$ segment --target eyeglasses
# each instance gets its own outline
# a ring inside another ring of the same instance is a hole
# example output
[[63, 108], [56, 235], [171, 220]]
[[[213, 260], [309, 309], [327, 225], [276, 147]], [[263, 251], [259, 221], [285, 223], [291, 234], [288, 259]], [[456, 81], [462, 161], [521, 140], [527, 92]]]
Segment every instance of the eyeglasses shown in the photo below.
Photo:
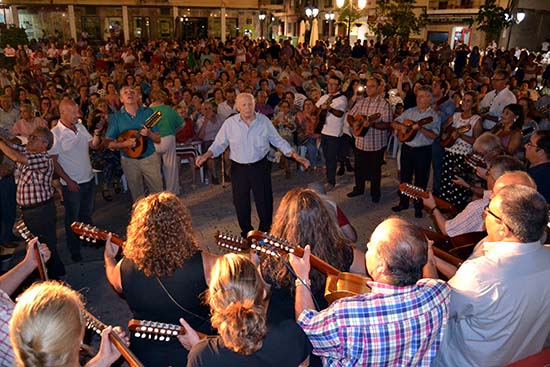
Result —
[[495, 218], [502, 222], [503, 222], [502, 218], [498, 216], [491, 211], [489, 207], [489, 204], [487, 204], [484, 209], [484, 213], [483, 211], [484, 217], [486, 217], [488, 213], [489, 214], [493, 216]]
[[530, 142], [528, 142], [524, 145], [527, 146], [528, 146], [532, 148], [538, 149], [539, 147], [537, 145]]

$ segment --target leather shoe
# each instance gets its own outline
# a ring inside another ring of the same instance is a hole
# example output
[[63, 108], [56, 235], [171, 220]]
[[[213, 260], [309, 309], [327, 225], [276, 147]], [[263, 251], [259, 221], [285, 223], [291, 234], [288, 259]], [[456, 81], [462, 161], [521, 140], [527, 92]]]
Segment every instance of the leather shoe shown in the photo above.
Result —
[[401, 204], [400, 202], [400, 204], [391, 208], [392, 211], [395, 212], [400, 212], [400, 211], [408, 209], [409, 206], [404, 204]]
[[339, 176], [343, 176], [345, 173], [345, 168], [343, 164], [342, 164], [337, 171], [337, 175]]
[[351, 198], [353, 197], [360, 196], [364, 194], [364, 192], [354, 190], [352, 191], [348, 193], [347, 192], [347, 197]]
[[422, 208], [415, 208], [415, 218], [422, 218], [423, 216], [423, 212]]

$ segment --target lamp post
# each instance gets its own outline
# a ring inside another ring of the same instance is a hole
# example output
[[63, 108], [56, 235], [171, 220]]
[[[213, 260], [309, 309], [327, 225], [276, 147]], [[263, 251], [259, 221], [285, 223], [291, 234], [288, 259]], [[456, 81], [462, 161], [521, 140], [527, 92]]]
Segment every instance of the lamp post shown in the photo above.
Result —
[[310, 30], [309, 35], [308, 42], [310, 41], [312, 32], [313, 24], [313, 19], [316, 18], [319, 12], [319, 10], [318, 8], [314, 6], [309, 5], [305, 7], [305, 14], [310, 21]]
[[260, 12], [258, 16], [260, 23], [260, 38], [264, 39], [263, 34], [263, 23], [266, 18], [266, 14], [264, 10], [260, 10]]
[[[354, 0], [347, 0], [349, 9], [348, 8], [347, 32], [347, 36], [350, 43], [351, 44], [350, 34], [351, 30], [351, 16], [353, 12], [354, 4], [353, 5]], [[358, 2], [357, 6], [358, 10], [362, 10], [366, 7], [367, 3], [367, 0], [358, 0]], [[336, 4], [338, 8], [343, 8], [345, 5], [346, 0], [336, 0]]]
[[518, 9], [514, 17], [513, 10], [514, 9], [511, 9], [510, 14], [512, 21], [510, 24], [508, 35], [506, 50], [508, 50], [509, 49], [512, 31], [512, 28], [514, 24], [519, 24], [524, 20], [526, 16], [526, 12], [522, 9]]
[[327, 13], [325, 13], [325, 18], [329, 25], [328, 34], [329, 39], [332, 35], [332, 24], [334, 20], [335, 16], [335, 14], [331, 11]]

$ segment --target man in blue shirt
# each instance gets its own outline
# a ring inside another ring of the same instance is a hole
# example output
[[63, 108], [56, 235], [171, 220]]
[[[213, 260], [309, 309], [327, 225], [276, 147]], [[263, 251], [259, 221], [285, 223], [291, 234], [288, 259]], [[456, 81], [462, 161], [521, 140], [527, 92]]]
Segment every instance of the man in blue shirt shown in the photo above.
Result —
[[[122, 168], [126, 177], [131, 194], [134, 201], [145, 193], [143, 182], [144, 180], [150, 194], [162, 191], [162, 180], [159, 157], [155, 151], [154, 143], [160, 143], [161, 139], [157, 126], [148, 129], [143, 126], [148, 117], [152, 115], [153, 111], [149, 108], [140, 106], [137, 92], [130, 86], [121, 87], [120, 94], [120, 98], [123, 105], [120, 111], [109, 116], [108, 125], [106, 136], [109, 141], [108, 148], [122, 150], [121, 155], [121, 162]], [[142, 154], [135, 158], [130, 157], [125, 150], [128, 148], [134, 148], [138, 142], [139, 138], [131, 137], [122, 141], [115, 140], [127, 130], [137, 130], [143, 139], [144, 148]]]
[[230, 146], [231, 174], [233, 200], [243, 237], [253, 228], [251, 224], [251, 214], [250, 191], [253, 192], [257, 210], [260, 221], [259, 229], [266, 232], [270, 230], [272, 220], [273, 204], [273, 199], [271, 181], [271, 166], [266, 157], [271, 145], [281, 150], [285, 156], [292, 158], [308, 170], [310, 164], [308, 160], [298, 155], [283, 138], [279, 135], [269, 119], [264, 115], [255, 113], [255, 103], [254, 96], [248, 93], [242, 93], [237, 96], [236, 102], [239, 114], [229, 117], [224, 123], [216, 136], [215, 140], [206, 153], [197, 158], [196, 164], [199, 168], [207, 159], [221, 155]]

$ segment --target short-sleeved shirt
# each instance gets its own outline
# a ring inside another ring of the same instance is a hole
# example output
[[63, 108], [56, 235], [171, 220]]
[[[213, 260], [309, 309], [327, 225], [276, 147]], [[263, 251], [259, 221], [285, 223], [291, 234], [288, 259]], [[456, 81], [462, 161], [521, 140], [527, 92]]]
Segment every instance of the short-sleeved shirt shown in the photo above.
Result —
[[[392, 118], [391, 108], [386, 99], [379, 95], [375, 97], [368, 97], [363, 99], [353, 106], [349, 113], [350, 115], [355, 116], [359, 115], [370, 116], [377, 113], [381, 113], [380, 121], [385, 122], [391, 122]], [[365, 151], [377, 151], [387, 146], [387, 130], [382, 130], [374, 128], [370, 128], [367, 132], [364, 137], [355, 137], [355, 145], [357, 149]]]
[[297, 366], [307, 358], [312, 349], [307, 337], [294, 320], [286, 320], [272, 326], [268, 325], [268, 332], [262, 343], [262, 347], [257, 351], [249, 356], [245, 356], [228, 349], [224, 344], [220, 337], [209, 338], [201, 341], [192, 348], [187, 359], [187, 366], [190, 367], [236, 367], [240, 366], [247, 367], [262, 367]]
[[[501, 118], [504, 109], [507, 105], [518, 102], [513, 92], [510, 91], [508, 87], [506, 87], [498, 93], [494, 90], [488, 92], [480, 102], [480, 109], [483, 109], [489, 107], [489, 115]], [[492, 128], [496, 125], [496, 122], [486, 119], [483, 122], [483, 126], [486, 131]]]
[[438, 350], [447, 321], [450, 298], [450, 287], [443, 281], [432, 279], [421, 279], [414, 285], [401, 287], [375, 282], [366, 283], [372, 288], [372, 292], [338, 300], [327, 309], [322, 311], [305, 310], [299, 315], [298, 322], [314, 347], [313, 354], [323, 357], [323, 366], [431, 366]]
[[[416, 122], [424, 118], [431, 117], [433, 118], [432, 122], [427, 124], [423, 125], [424, 128], [430, 130], [437, 135], [439, 135], [440, 129], [440, 119], [438, 114], [431, 107], [421, 112], [418, 109], [418, 107], [413, 107], [406, 110], [398, 117], [396, 119], [397, 122], [402, 123], [406, 120], [411, 120]], [[413, 148], [428, 146], [433, 143], [433, 139], [431, 139], [426, 136], [419, 131], [418, 131], [414, 138], [409, 142], [403, 143]]]
[[[140, 130], [147, 119], [154, 111], [147, 107], [139, 107], [139, 108], [135, 116], [130, 115], [123, 106], [119, 111], [113, 114], [109, 115], [108, 124], [106, 135], [107, 137], [115, 140], [123, 133], [128, 130]], [[154, 144], [152, 139], [148, 137], [143, 137], [146, 144], [145, 149], [139, 158], [145, 158], [151, 155], [155, 152]], [[150, 130], [154, 132], [158, 132], [158, 125]], [[122, 150], [121, 153], [124, 157], [129, 158]]]
[[176, 130], [183, 125], [184, 122], [180, 115], [171, 107], [166, 105], [160, 105], [156, 106], [150, 107], [153, 111], [159, 111], [162, 113], [162, 117], [160, 121], [157, 126], [161, 136], [162, 137], [168, 136], [176, 134]]
[[[342, 117], [338, 117], [327, 111], [326, 121], [324, 125], [321, 133], [324, 135], [336, 137], [340, 137], [343, 133], [345, 118], [344, 114]], [[345, 112], [347, 108], [347, 98], [342, 93], [341, 95], [333, 99], [330, 105], [332, 109], [340, 111]], [[330, 97], [328, 94], [321, 97], [316, 104], [318, 108], [322, 106]]]
[[47, 152], [33, 153], [28, 152], [24, 147], [15, 145], [13, 147], [25, 155], [27, 159], [27, 164], [17, 163], [17, 170], [16, 174], [17, 180], [17, 186], [16, 201], [19, 206], [24, 206], [35, 205], [46, 201], [52, 198], [54, 191], [52, 184], [52, 179], [54, 171], [54, 166], [53, 161]]
[[14, 355], [9, 336], [9, 324], [14, 308], [14, 303], [5, 292], [0, 289], [0, 366], [10, 366], [14, 365]]

